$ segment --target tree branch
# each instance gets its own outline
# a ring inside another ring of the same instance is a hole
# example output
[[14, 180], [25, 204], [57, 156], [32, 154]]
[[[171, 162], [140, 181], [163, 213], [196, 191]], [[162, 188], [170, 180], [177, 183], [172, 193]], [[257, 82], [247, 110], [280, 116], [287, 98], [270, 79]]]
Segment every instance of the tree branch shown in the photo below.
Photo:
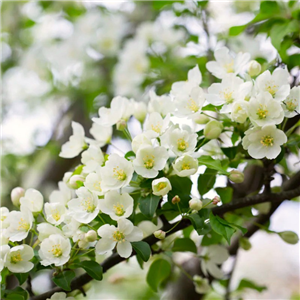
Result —
[[[218, 207], [213, 207], [212, 212], [216, 215], [222, 215], [227, 212], [232, 211], [236, 209], [254, 205], [257, 204], [266, 202], [271, 201], [273, 205], [278, 207], [282, 201], [290, 199], [300, 195], [300, 185], [296, 188], [291, 190], [287, 190], [280, 193], [272, 194], [261, 194], [253, 196], [241, 198], [233, 202], [228, 203]], [[125, 260], [116, 253], [114, 253], [109, 257], [101, 263], [102, 268], [104, 273], [111, 268], [116, 265]], [[88, 274], [84, 274], [72, 280], [71, 287], [71, 291], [78, 289], [86, 284], [93, 279]], [[183, 219], [176, 228], [170, 230], [173, 226], [173, 224], [165, 224], [162, 228], [163, 231], [169, 231], [168, 235], [183, 229], [191, 225], [190, 221], [187, 219]], [[44, 300], [51, 297], [55, 292], [60, 292], [64, 290], [58, 287], [57, 287], [47, 292], [42, 294], [31, 298], [33, 300]], [[143, 240], [150, 245], [152, 245], [159, 241], [159, 240], [152, 235]], [[252, 228], [252, 231], [255, 231], [252, 234], [248, 231], [245, 236], [252, 235], [257, 229]], [[133, 252], [130, 256], [134, 256], [137, 253]], [[232, 246], [233, 250], [231, 250], [232, 254], [235, 246]], [[265, 219], [266, 217], [269, 215], [265, 215]], [[238, 243], [237, 246], [238, 249]]]

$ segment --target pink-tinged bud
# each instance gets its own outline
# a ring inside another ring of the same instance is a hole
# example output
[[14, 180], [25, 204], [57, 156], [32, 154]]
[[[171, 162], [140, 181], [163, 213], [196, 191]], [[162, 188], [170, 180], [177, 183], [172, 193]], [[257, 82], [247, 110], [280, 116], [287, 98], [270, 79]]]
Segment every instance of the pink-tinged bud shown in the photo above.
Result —
[[14, 188], [11, 192], [11, 200], [13, 204], [14, 205], [18, 207], [19, 205], [20, 207], [20, 198], [24, 196], [25, 195], [25, 191], [24, 189], [20, 187], [18, 187]]
[[217, 139], [220, 135], [221, 134], [223, 129], [223, 125], [218, 121], [214, 120], [211, 120], [211, 121], [207, 123], [204, 129], [204, 135], [206, 139]]
[[173, 197], [172, 200], [172, 204], [176, 204], [180, 202], [181, 200], [179, 196], [177, 195]]
[[158, 239], [164, 239], [166, 235], [166, 232], [165, 232], [161, 230], [158, 230], [154, 232], [154, 236]]
[[229, 178], [229, 180], [235, 183], [242, 183], [244, 180], [244, 174], [241, 172], [236, 170], [232, 170], [230, 173]]
[[97, 234], [95, 230], [89, 230], [85, 235], [85, 237], [86, 241], [90, 242], [94, 242], [97, 238]]
[[123, 119], [122, 119], [118, 121], [116, 125], [116, 129], [120, 131], [124, 131], [127, 126], [127, 122]]
[[215, 196], [212, 201], [213, 204], [216, 205], [221, 201], [220, 197], [219, 196]]
[[202, 202], [201, 200], [197, 198], [194, 198], [189, 201], [189, 205], [190, 209], [197, 211], [201, 210], [202, 208]]
[[83, 183], [85, 179], [82, 175], [74, 175], [70, 178], [69, 183], [69, 185], [71, 188], [76, 189], [82, 186], [82, 185], [79, 184], [82, 183]]

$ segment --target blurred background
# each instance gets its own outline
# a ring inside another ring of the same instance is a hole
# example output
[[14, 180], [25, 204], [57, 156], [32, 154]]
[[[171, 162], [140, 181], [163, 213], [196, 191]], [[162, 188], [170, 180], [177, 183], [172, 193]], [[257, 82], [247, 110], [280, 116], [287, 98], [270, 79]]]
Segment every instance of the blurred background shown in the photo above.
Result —
[[[260, 1], [204, 1], [196, 3], [192, 1], [90, 1], [30, 1], [16, 2], [5, 1], [1, 3], [2, 83], [1, 186], [1, 205], [11, 208], [10, 191], [17, 186], [38, 188], [47, 197], [68, 170], [79, 163], [79, 158], [65, 159], [57, 157], [62, 144], [67, 141], [71, 133], [70, 121], [75, 120], [83, 125], [88, 137], [91, 124], [91, 117], [96, 116], [100, 106], [108, 106], [113, 97], [119, 95], [145, 102], [149, 100], [148, 90], [155, 89], [158, 95], [169, 92], [172, 82], [186, 79], [187, 71], [198, 63], [203, 75], [203, 88], [207, 87], [215, 80], [205, 69], [206, 62], [213, 59], [213, 52], [216, 47], [225, 45], [235, 52], [243, 51], [251, 53], [251, 57], [264, 64], [275, 64], [278, 60], [278, 54], [267, 33], [248, 30], [236, 36], [229, 35], [229, 29], [233, 26], [242, 25], [252, 20], [259, 10]], [[262, 292], [243, 290], [243, 299], [299, 299], [300, 259], [299, 245], [287, 245], [276, 235], [258, 232], [251, 238], [252, 248], [249, 252], [240, 250], [232, 285], [237, 285], [243, 277], [270, 287]], [[145, 282], [147, 266], [141, 271], [134, 258], [128, 263], [123, 263], [111, 270], [102, 282], [92, 283], [88, 293], [89, 299], [169, 299], [168, 287], [159, 295], [150, 291]], [[272, 218], [270, 230], [292, 230], [299, 234], [299, 202], [289, 202], [281, 205]], [[286, 167], [287, 175], [299, 169], [299, 155], [291, 154]], [[120, 139], [117, 131], [113, 141], [125, 153], [131, 147]], [[40, 276], [33, 280], [33, 288], [44, 290], [47, 282]], [[288, 47], [287, 55], [299, 55], [299, 47]], [[275, 178], [273, 186], [281, 184], [281, 178]], [[178, 260], [183, 262], [190, 257], [180, 256]], [[134, 132], [136, 124], [132, 123], [130, 129]], [[110, 145], [107, 152], [115, 151]], [[219, 299], [217, 294], [211, 299]], [[43, 279], [43, 286], [38, 282]], [[223, 186], [219, 180], [218, 186]], [[296, 68], [292, 72], [300, 71]]]

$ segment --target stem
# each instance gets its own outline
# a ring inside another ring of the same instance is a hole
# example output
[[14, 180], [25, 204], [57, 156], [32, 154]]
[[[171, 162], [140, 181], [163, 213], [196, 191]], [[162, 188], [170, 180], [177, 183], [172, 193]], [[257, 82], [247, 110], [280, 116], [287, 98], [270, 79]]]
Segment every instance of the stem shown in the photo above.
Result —
[[181, 265], [178, 264], [173, 261], [174, 265], [178, 267], [182, 273], [192, 281], [194, 281], [192, 276], [185, 270], [184, 269]]

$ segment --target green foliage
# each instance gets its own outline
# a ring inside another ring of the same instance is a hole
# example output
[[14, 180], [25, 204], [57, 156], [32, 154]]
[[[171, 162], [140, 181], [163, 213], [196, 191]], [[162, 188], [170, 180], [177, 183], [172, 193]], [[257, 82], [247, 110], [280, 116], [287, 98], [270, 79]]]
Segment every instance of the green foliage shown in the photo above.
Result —
[[53, 282], [58, 286], [62, 288], [63, 290], [67, 291], [71, 291], [71, 289], [70, 285], [72, 281], [75, 277], [76, 276], [74, 271], [70, 270], [66, 270], [68, 271], [64, 271], [60, 273], [59, 273], [52, 278]]
[[160, 201], [161, 197], [153, 195], [154, 194], [149, 194], [149, 195], [145, 197], [141, 197], [139, 201], [139, 207], [142, 213], [143, 214], [147, 217], [151, 219], [153, 217], [156, 210]]
[[27, 291], [20, 287], [18, 287], [13, 290], [7, 290], [5, 291], [5, 295], [6, 295], [4, 299], [11, 300], [25, 300], [29, 299], [29, 295]]
[[103, 268], [95, 261], [89, 260], [91, 261], [86, 260], [76, 264], [76, 268], [83, 268], [92, 278], [96, 280], [101, 281], [103, 277]]
[[229, 203], [232, 199], [233, 192], [233, 188], [229, 187], [219, 187], [215, 189], [224, 204], [227, 203]]
[[209, 210], [205, 209], [203, 209], [196, 213], [192, 214], [188, 216], [188, 218], [191, 222], [198, 235], [203, 235], [209, 232], [211, 229], [209, 224], [205, 222], [208, 219], [209, 215]]
[[205, 172], [198, 177], [198, 190], [201, 196], [202, 196], [212, 189], [214, 185], [216, 180], [216, 176], [218, 171], [208, 168], [206, 168]]
[[171, 272], [171, 265], [169, 261], [165, 259], [161, 258], [159, 258], [153, 262], [150, 267], [148, 271], [146, 280], [150, 287], [157, 293], [158, 289], [165, 279], [166, 279], [170, 276]]
[[189, 238], [180, 238], [175, 240], [174, 245], [172, 249], [173, 252], [190, 252], [197, 253], [197, 248], [194, 242]]
[[225, 175], [230, 174], [226, 171], [226, 167], [222, 165], [221, 161], [213, 159], [212, 157], [208, 156], [202, 156], [198, 158], [198, 162], [200, 166], [203, 165], [204, 165], [209, 168], [220, 172], [220, 173]]
[[251, 281], [247, 279], [242, 279], [239, 284], [237, 288], [237, 291], [243, 291], [245, 289], [253, 289], [259, 292], [266, 290], [266, 287], [264, 286], [258, 285], [252, 281]]
[[20, 285], [22, 285], [27, 279], [29, 275], [29, 273], [15, 273], [14, 275], [16, 276], [18, 280]]
[[149, 260], [151, 253], [151, 249], [148, 243], [141, 241], [139, 242], [133, 242], [131, 243], [133, 248], [135, 251], [138, 257], [140, 257], [143, 261], [147, 262]]
[[187, 177], [172, 176], [169, 178], [172, 188], [172, 189], [168, 194], [168, 200], [171, 206], [175, 208], [177, 210], [176, 206], [171, 203], [172, 199], [177, 195], [179, 196], [181, 200], [179, 204], [182, 209], [188, 209], [189, 207], [188, 201], [191, 199], [190, 194], [192, 186], [192, 181]]

